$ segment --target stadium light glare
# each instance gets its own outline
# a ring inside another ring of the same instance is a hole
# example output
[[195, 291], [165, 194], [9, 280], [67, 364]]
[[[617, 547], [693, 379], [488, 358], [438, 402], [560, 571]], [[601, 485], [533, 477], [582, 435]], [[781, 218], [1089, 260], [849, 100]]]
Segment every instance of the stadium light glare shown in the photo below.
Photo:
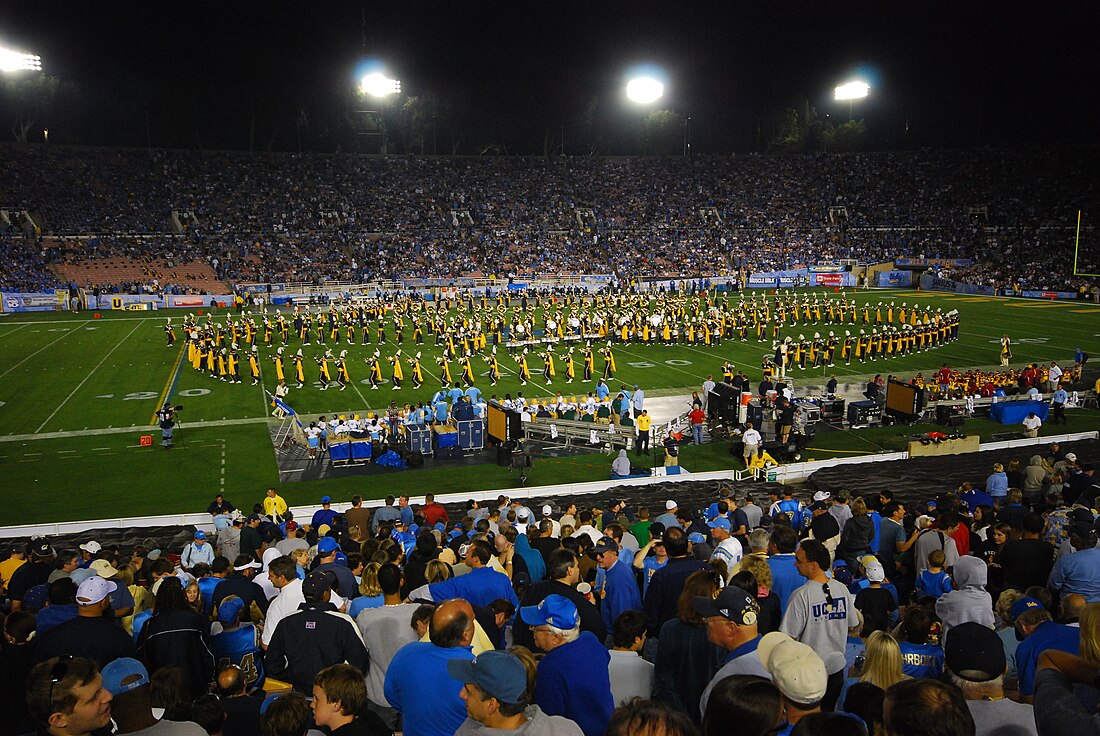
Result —
[[42, 67], [40, 57], [36, 55], [20, 52], [10, 49], [0, 47], [0, 72], [31, 71], [40, 71]]
[[837, 86], [834, 91], [834, 99], [838, 101], [849, 101], [866, 98], [869, 92], [869, 85], [861, 81], [853, 81]]
[[375, 97], [384, 97], [401, 92], [401, 84], [399, 80], [391, 79], [382, 74], [376, 72], [364, 76], [361, 81], [361, 89], [365, 94]]
[[626, 93], [629, 99], [634, 102], [640, 104], [649, 104], [655, 102], [663, 96], [664, 90], [664, 85], [659, 81], [651, 77], [639, 77], [629, 81], [626, 87]]

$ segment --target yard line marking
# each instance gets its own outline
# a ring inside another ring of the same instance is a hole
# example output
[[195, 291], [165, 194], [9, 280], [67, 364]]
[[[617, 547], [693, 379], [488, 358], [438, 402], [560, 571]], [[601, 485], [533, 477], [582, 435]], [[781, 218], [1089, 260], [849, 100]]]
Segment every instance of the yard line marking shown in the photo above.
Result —
[[34, 356], [50, 347], [56, 343], [77, 332], [78, 331], [69, 331], [35, 351], [26, 356], [24, 359], [13, 365], [3, 373], [0, 373], [0, 378], [2, 378]]
[[43, 422], [38, 428], [35, 433], [40, 432], [46, 425], [75, 394], [92, 376], [115, 351], [142, 325], [139, 323], [117, 343], [73, 390], [66, 398]]
[[[9, 331], [5, 331], [4, 333], [0, 334], [0, 338], [2, 338], [12, 334], [28, 326], [28, 324], [23, 324], [18, 327]], [[6, 326], [12, 326], [10, 325], [3, 325]]]
[[160, 410], [169, 399], [170, 394], [177, 382], [184, 353], [186, 342], [181, 346], [172, 371], [161, 394], [151, 419], [150, 425], [157, 424], [156, 412]]

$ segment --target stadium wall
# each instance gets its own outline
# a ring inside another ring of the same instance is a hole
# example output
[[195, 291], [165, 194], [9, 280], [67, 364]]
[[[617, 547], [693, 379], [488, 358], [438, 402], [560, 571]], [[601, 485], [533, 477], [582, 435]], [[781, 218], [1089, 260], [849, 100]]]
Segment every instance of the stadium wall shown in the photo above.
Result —
[[[923, 273], [920, 279], [920, 289], [966, 294], [993, 296], [997, 296], [997, 290], [993, 286], [968, 284], [951, 280], [928, 273]], [[1006, 294], [1006, 296], [1021, 296], [1025, 298], [1069, 300], [1075, 300], [1079, 298], [1075, 292], [1057, 291], [1025, 290], [1018, 294]]]

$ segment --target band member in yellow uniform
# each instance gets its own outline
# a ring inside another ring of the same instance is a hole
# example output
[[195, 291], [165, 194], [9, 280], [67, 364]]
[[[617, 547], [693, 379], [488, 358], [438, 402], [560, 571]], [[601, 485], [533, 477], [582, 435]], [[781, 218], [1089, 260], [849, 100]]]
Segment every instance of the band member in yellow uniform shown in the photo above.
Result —
[[604, 381], [613, 378], [616, 371], [615, 357], [609, 341], [601, 351], [604, 359], [603, 375]]
[[530, 374], [527, 359], [527, 350], [525, 347], [523, 351], [516, 360], [519, 367], [519, 373], [521, 381], [521, 385], [526, 385], [530, 378]]
[[304, 388], [304, 376], [303, 357], [302, 350], [298, 349], [295, 355], [292, 359], [293, 366], [297, 383], [297, 388]]
[[553, 351], [549, 349], [542, 354], [544, 365], [543, 377], [546, 381], [546, 385], [551, 385], [553, 376], [556, 375], [554, 360], [554, 355]]
[[211, 378], [216, 378], [215, 367], [215, 347], [212, 341], [208, 340], [205, 349], [205, 363], [208, 374]]
[[319, 379], [322, 384], [321, 390], [327, 390], [328, 386], [331, 381], [329, 362], [333, 357], [331, 351], [327, 350], [322, 356], [315, 358], [319, 368]]
[[350, 379], [347, 368], [347, 351], [343, 349], [335, 362], [337, 373], [337, 381], [340, 385], [340, 391], [346, 390]]
[[485, 359], [489, 366], [489, 374], [492, 387], [500, 380], [500, 372], [499, 365], [496, 353], [496, 345], [492, 346], [490, 356]]
[[390, 358], [392, 369], [391, 379], [393, 382], [392, 390], [399, 390], [401, 387], [401, 382], [403, 379], [403, 369], [401, 363], [401, 351], [399, 348], [395, 355]]
[[569, 346], [567, 354], [565, 357], [565, 374], [567, 378], [566, 383], [572, 383], [575, 377], [574, 348]]
[[474, 385], [475, 378], [471, 363], [470, 353], [466, 352], [459, 360], [461, 367], [462, 379], [467, 387]]
[[[249, 364], [252, 380], [252, 384], [255, 385], [260, 382], [260, 370], [258, 349], [257, 346], [253, 345], [249, 355]], [[237, 381], [240, 382], [239, 376]]]
[[235, 342], [231, 348], [227, 357], [227, 370], [229, 382], [236, 383], [242, 382], [239, 375], [239, 361], [238, 346]]
[[582, 352], [583, 366], [583, 380], [587, 383], [592, 380], [594, 359], [590, 344], [586, 344], [586, 346]]
[[441, 383], [441, 386], [445, 388], [452, 385], [453, 383], [450, 366], [446, 354], [443, 356], [437, 357], [436, 361], [440, 368], [439, 379]]
[[372, 390], [378, 390], [380, 382], [383, 378], [379, 360], [381, 351], [375, 350], [372, 355], [365, 359], [369, 369], [369, 378]]
[[417, 389], [421, 387], [424, 381], [423, 370], [421, 363], [421, 353], [417, 352], [414, 358], [408, 360], [411, 369], [410, 374], [414, 385], [414, 389]]
[[167, 321], [164, 330], [166, 337], [167, 347], [173, 347], [176, 337], [174, 328], [171, 323], [171, 318], [167, 318]]

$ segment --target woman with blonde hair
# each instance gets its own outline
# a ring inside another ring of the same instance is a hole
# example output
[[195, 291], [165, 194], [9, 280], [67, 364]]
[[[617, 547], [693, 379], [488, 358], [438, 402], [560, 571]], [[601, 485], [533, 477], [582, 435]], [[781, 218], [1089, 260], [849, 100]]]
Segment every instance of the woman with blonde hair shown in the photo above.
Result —
[[362, 611], [368, 608], [377, 608], [384, 605], [384, 599], [378, 578], [378, 574], [381, 567], [379, 563], [371, 561], [364, 567], [359, 588], [360, 595], [349, 602], [348, 615], [354, 619]]
[[441, 559], [434, 559], [427, 562], [425, 569], [425, 577], [428, 583], [441, 582], [450, 579], [453, 575], [452, 567]]
[[1080, 640], [1079, 657], [1091, 663], [1100, 663], [1100, 602], [1089, 603], [1083, 610], [1079, 619], [1080, 629]]
[[837, 704], [837, 709], [842, 711], [847, 690], [857, 682], [872, 684], [884, 690], [905, 679], [909, 679], [902, 671], [903, 662], [900, 648], [896, 640], [888, 633], [876, 630], [867, 638], [864, 664], [858, 677], [851, 677], [846, 680]]

